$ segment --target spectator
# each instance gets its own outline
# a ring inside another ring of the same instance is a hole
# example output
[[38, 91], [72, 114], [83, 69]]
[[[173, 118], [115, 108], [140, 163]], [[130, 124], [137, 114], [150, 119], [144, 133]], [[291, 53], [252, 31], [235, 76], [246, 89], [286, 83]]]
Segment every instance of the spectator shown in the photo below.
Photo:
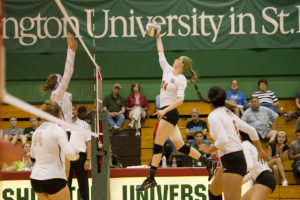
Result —
[[36, 116], [31, 116], [29, 120], [30, 120], [31, 125], [32, 126], [24, 129], [24, 134], [26, 138], [27, 141], [28, 139], [31, 140], [33, 132], [37, 129], [38, 120]]
[[27, 142], [23, 145], [23, 149], [24, 153], [23, 156], [22, 161], [24, 165], [23, 171], [31, 171], [34, 165], [34, 159], [32, 159], [30, 155], [31, 145], [31, 144]]
[[206, 140], [207, 128], [207, 123], [204, 121], [199, 119], [199, 112], [197, 108], [193, 108], [191, 112], [191, 114], [192, 120], [187, 123], [186, 126], [185, 133], [187, 137], [187, 141], [191, 144], [196, 142], [195, 141], [194, 137], [195, 133], [200, 132], [203, 134], [205, 140]]
[[248, 104], [244, 94], [237, 89], [239, 89], [239, 85], [238, 81], [234, 79], [231, 83], [231, 90], [227, 91], [226, 94], [226, 105], [232, 109], [235, 114], [239, 117], [240, 117], [240, 109], [242, 109], [244, 105]]
[[286, 143], [287, 141], [287, 137], [285, 132], [283, 131], [279, 131], [276, 135], [276, 136], [275, 140], [268, 144], [268, 166], [271, 168], [277, 183], [278, 185], [280, 182], [280, 178], [284, 179], [282, 180], [282, 186], [287, 186], [288, 182], [285, 176], [283, 163], [288, 152], [289, 147]]
[[296, 130], [300, 130], [300, 118], [299, 116], [296, 122]]
[[158, 94], [155, 99], [155, 101], [156, 109], [159, 110], [160, 108], [160, 94]]
[[[277, 120], [279, 115], [272, 110], [265, 107], [259, 105], [259, 101], [257, 97], [252, 97], [250, 103], [250, 108], [246, 110], [242, 117], [242, 120], [246, 122], [255, 128], [259, 135], [261, 139], [266, 140], [264, 139], [268, 139], [270, 142], [274, 140], [277, 132], [275, 129], [276, 128]], [[271, 119], [272, 123], [271, 129], [269, 123]]]
[[20, 161], [16, 161], [9, 164], [3, 164], [1, 170], [4, 171], [22, 171], [24, 167], [24, 166], [23, 162], [19, 160]]
[[288, 156], [290, 160], [294, 160], [293, 165], [292, 163], [293, 170], [295, 174], [296, 177], [300, 178], [300, 129], [297, 129], [295, 133], [296, 135], [296, 140], [295, 140], [290, 144], [289, 153], [288, 151]]
[[300, 91], [297, 91], [295, 96], [295, 100], [298, 111], [296, 113], [297, 116], [300, 116]]
[[[88, 135], [83, 133], [79, 131], [72, 131], [70, 139], [70, 144], [71, 142], [72, 146], [76, 146], [79, 151], [79, 159], [75, 161], [71, 161], [70, 164], [70, 168], [68, 181], [69, 189], [70, 187], [71, 189], [73, 176], [74, 170], [76, 175], [80, 193], [81, 199], [85, 200], [89, 200], [89, 194], [88, 173], [88, 169], [90, 169], [91, 151], [91, 135]], [[90, 127], [88, 123], [78, 118], [78, 113], [76, 107], [73, 103], [72, 108], [72, 124], [80, 129], [84, 130], [91, 131]]]
[[84, 106], [80, 106], [78, 109], [78, 116], [77, 116], [79, 119], [84, 121], [91, 125], [92, 121], [92, 116], [88, 114], [91, 114], [89, 113], [88, 113], [87, 108]]
[[276, 107], [279, 105], [279, 101], [275, 95], [271, 90], [267, 90], [267, 88], [268, 82], [265, 80], [263, 79], [259, 81], [258, 84], [259, 91], [255, 92], [254, 92], [252, 96], [257, 97], [261, 106], [265, 106], [265, 107], [269, 108], [275, 112], [278, 113], [278, 111]]
[[202, 151], [200, 151], [199, 146], [203, 144], [211, 145], [209, 144], [211, 143], [207, 140], [204, 140], [204, 135], [200, 132], [196, 132], [194, 135], [195, 143], [192, 143], [191, 146], [192, 147], [196, 149], [201, 155], [201, 157], [207, 158], [211, 155], [209, 154], [207, 154]]
[[[105, 97], [103, 104], [103, 109], [108, 111], [108, 120], [109, 124], [113, 130], [113, 133], [120, 132], [122, 126], [125, 119], [124, 113], [125, 111], [125, 102], [123, 97], [119, 95], [120, 89], [121, 89], [121, 85], [119, 83], [115, 83], [113, 87], [113, 93]], [[115, 119], [116, 121], [116, 122], [114, 121]]]
[[132, 92], [128, 97], [126, 101], [126, 109], [128, 110], [127, 115], [128, 118], [132, 120], [129, 124], [128, 126], [132, 129], [134, 125], [136, 129], [136, 136], [140, 136], [141, 122], [142, 119], [143, 121], [146, 117], [146, 111], [148, 108], [148, 102], [145, 96], [146, 95], [141, 94], [140, 91], [140, 85], [137, 83], [133, 83], [131, 88], [131, 92]]
[[26, 138], [24, 134], [23, 136], [23, 131], [22, 129], [17, 127], [17, 118], [15, 117], [10, 117], [9, 122], [10, 120], [10, 128], [6, 128], [4, 131], [4, 141], [9, 142], [10, 142], [15, 145], [19, 138], [21, 140], [23, 145], [26, 143]]

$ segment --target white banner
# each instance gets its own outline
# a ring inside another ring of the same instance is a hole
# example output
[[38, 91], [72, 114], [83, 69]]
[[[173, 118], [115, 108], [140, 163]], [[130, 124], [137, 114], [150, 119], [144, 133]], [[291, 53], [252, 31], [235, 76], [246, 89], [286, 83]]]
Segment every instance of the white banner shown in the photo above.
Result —
[[[132, 177], [120, 178], [110, 178], [111, 200], [204, 200], [208, 199], [208, 187], [210, 183], [207, 179], [207, 176], [189, 176], [187, 177], [157, 177], [156, 180], [158, 184], [157, 187], [148, 190], [143, 192], [136, 192], [135, 190], [136, 186], [141, 184], [144, 181], [145, 177], [131, 178]], [[2, 200], [38, 200], [32, 188], [29, 180], [15, 180], [13, 181], [0, 181], [0, 187], [1, 191], [0, 198]], [[72, 194], [73, 200], [80, 200], [77, 179], [74, 179], [72, 186]], [[247, 191], [250, 187], [250, 183], [243, 185], [243, 192]], [[92, 179], [89, 179], [90, 187]]]

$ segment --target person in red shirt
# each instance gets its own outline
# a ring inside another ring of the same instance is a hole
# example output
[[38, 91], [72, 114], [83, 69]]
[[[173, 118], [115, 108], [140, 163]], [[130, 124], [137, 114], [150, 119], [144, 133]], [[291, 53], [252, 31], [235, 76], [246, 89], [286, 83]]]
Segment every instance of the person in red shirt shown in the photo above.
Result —
[[136, 136], [140, 136], [141, 122], [141, 120], [146, 118], [146, 111], [148, 108], [148, 102], [145, 96], [146, 95], [141, 94], [140, 91], [140, 85], [137, 83], [133, 83], [131, 89], [132, 92], [128, 97], [126, 101], [127, 117], [132, 120], [129, 124], [128, 126], [132, 129], [135, 125], [136, 131]]

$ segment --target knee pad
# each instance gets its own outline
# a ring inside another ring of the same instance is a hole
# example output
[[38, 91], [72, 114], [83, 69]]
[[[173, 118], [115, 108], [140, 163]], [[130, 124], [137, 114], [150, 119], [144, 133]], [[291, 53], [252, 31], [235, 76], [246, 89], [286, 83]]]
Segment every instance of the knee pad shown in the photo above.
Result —
[[213, 195], [209, 189], [209, 200], [222, 200], [222, 194], [218, 196]]
[[162, 153], [163, 149], [163, 146], [159, 145], [154, 143], [153, 150], [153, 154], [157, 154]]
[[191, 147], [187, 145], [183, 145], [178, 151], [180, 152], [188, 155], [190, 153], [190, 149]]

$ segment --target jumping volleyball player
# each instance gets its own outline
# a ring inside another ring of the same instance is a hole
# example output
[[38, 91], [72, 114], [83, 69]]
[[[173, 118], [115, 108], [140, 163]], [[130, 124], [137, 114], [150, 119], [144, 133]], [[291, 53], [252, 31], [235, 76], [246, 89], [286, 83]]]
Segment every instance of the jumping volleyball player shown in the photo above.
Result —
[[[77, 47], [77, 43], [72, 34], [68, 33], [67, 38], [67, 47], [68, 45], [67, 55], [64, 72], [63, 77], [59, 74], [50, 74], [47, 79], [45, 84], [42, 87], [42, 91], [47, 92], [51, 92], [50, 100], [55, 101], [62, 108], [62, 112], [63, 120], [64, 120], [69, 123], [72, 123], [72, 94], [67, 92], [66, 91], [68, 87], [71, 78], [74, 70], [74, 66], [75, 54]], [[66, 172], [67, 178], [69, 175], [70, 161], [66, 160], [65, 164], [66, 166]], [[69, 131], [68, 134], [70, 133]]]
[[259, 152], [259, 158], [266, 160], [267, 156], [263, 150], [256, 131], [253, 127], [249, 125], [240, 119], [225, 107], [225, 103], [226, 95], [225, 90], [219, 87], [212, 87], [208, 93], [208, 101], [212, 112], [208, 115], [208, 120], [210, 128], [210, 134], [215, 143], [210, 145], [202, 145], [198, 148], [205, 153], [211, 153], [219, 150], [219, 155], [221, 159], [222, 165], [217, 172], [209, 188], [209, 200], [221, 200], [223, 191], [226, 200], [241, 200], [241, 187], [243, 178], [246, 173], [247, 167], [242, 145], [239, 136], [239, 130], [246, 132], [250, 137]]
[[154, 143], [152, 161], [148, 177], [146, 179], [141, 185], [136, 188], [137, 191], [143, 191], [156, 186], [157, 184], [154, 178], [158, 167], [162, 157], [163, 145], [168, 137], [170, 138], [175, 145], [177, 150], [182, 153], [186, 154], [197, 160], [200, 159], [200, 153], [193, 148], [184, 144], [180, 131], [177, 125], [178, 120], [179, 116], [177, 109], [183, 102], [184, 98], [184, 92], [187, 85], [187, 81], [185, 77], [182, 73], [187, 70], [191, 75], [193, 83], [197, 78], [196, 73], [192, 69], [192, 60], [186, 56], [182, 56], [174, 60], [173, 67], [169, 65], [166, 59], [164, 54], [164, 50], [161, 38], [158, 32], [156, 39], [160, 65], [163, 71], [162, 83], [160, 93], [160, 101], [161, 109], [156, 113], [160, 120]]
[[252, 178], [254, 180], [254, 184], [251, 189], [250, 189], [242, 196], [242, 200], [267, 200], [269, 195], [273, 192], [276, 186], [276, 182], [274, 177], [270, 171], [272, 170], [268, 167], [267, 163], [262, 163], [258, 161], [258, 153], [248, 135], [240, 130], [240, 137], [242, 142], [243, 150], [246, 159], [247, 165], [247, 170], [250, 172], [244, 177], [243, 182], [245, 183]]

